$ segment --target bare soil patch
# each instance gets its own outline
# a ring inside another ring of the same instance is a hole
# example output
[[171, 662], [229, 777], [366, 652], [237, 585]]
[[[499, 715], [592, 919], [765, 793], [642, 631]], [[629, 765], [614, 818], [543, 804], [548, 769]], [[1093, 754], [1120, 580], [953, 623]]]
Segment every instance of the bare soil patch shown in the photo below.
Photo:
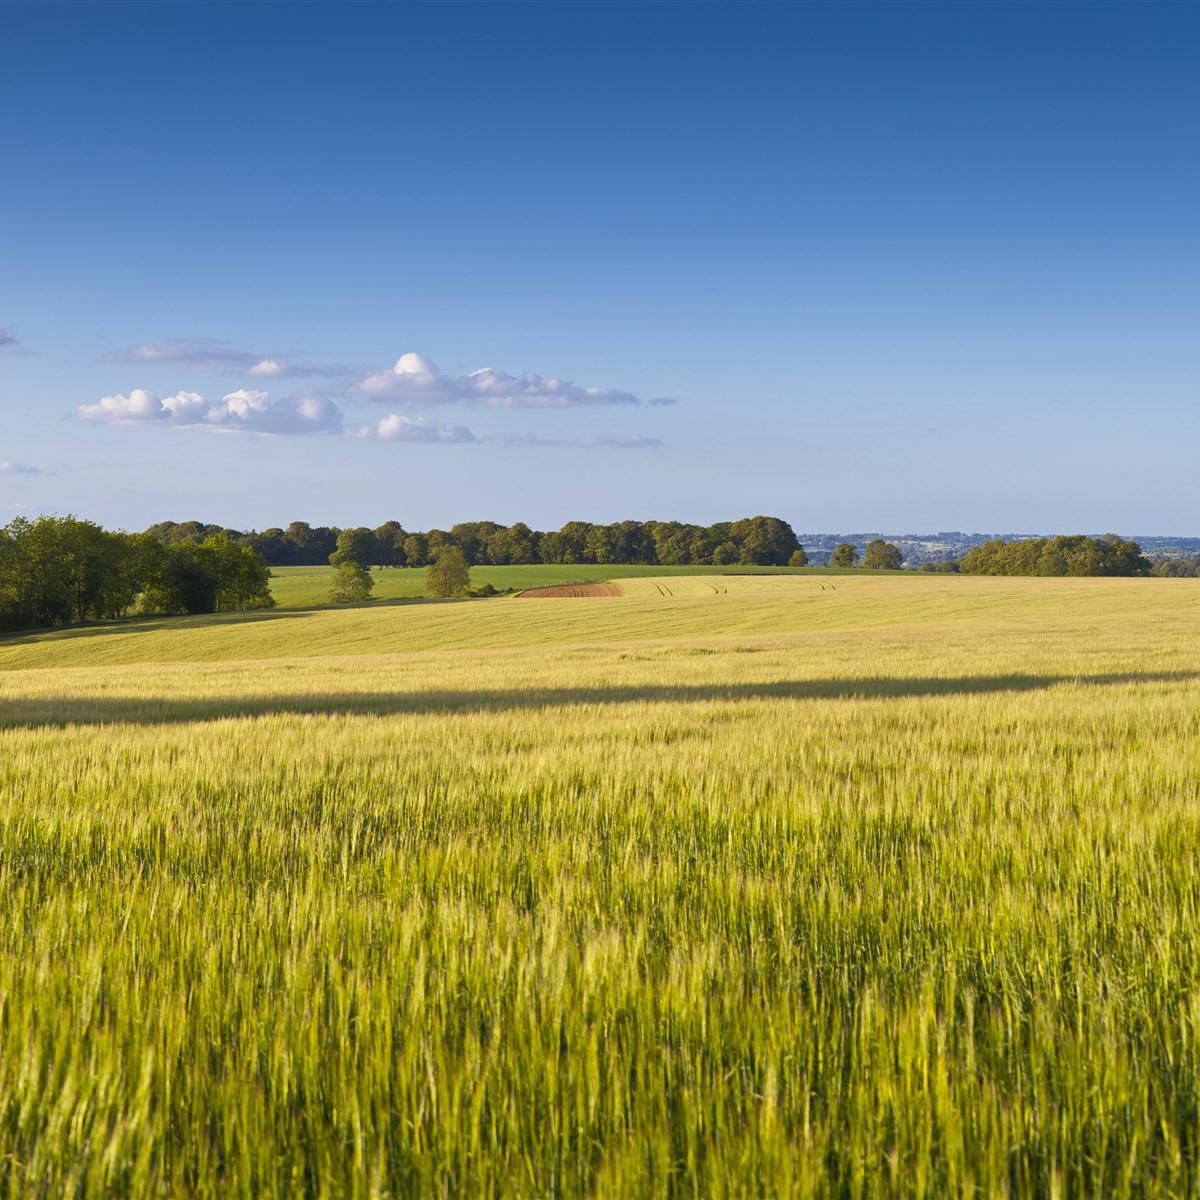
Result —
[[621, 589], [614, 583], [577, 583], [571, 584], [536, 587], [520, 592], [520, 598], [572, 598], [613, 597], [621, 595]]

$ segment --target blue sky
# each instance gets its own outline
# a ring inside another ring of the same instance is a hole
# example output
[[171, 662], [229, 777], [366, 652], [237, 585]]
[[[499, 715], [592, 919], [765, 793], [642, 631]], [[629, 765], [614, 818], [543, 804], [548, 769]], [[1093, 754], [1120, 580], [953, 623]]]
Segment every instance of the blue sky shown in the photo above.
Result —
[[769, 511], [804, 529], [1200, 532], [1200, 5], [1139, 3], [731, 5], [11, 4], [0, 20], [0, 516], [67, 510], [124, 528], [189, 517], [241, 526], [398, 521], [413, 529], [478, 517], [555, 527], [566, 519], [674, 518], [707, 521]]

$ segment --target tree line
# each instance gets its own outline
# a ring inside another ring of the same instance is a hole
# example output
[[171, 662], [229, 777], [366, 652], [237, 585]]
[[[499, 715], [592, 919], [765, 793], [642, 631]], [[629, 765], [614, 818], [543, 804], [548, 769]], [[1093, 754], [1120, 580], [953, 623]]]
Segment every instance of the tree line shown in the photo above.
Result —
[[210, 533], [199, 540], [168, 543], [150, 533], [131, 534], [106, 530], [95, 523], [73, 517], [17, 518], [0, 529], [0, 629], [13, 630], [49, 627], [96, 619], [112, 619], [133, 613], [160, 614], [204, 613], [273, 606], [267, 565], [254, 549], [221, 533]]
[[1070, 535], [1014, 541], [992, 540], [972, 549], [960, 560], [959, 569], [964, 573], [983, 575], [1032, 576], [1137, 576], [1150, 574], [1152, 566], [1137, 543], [1110, 533], [1098, 538], [1081, 535]]
[[[461, 552], [468, 567], [519, 564], [806, 566], [810, 560], [788, 522], [776, 517], [758, 516], [704, 526], [674, 521], [627, 521], [605, 524], [571, 520], [556, 531], [538, 531], [521, 522], [506, 526], [491, 521], [463, 522], [446, 530], [408, 531], [396, 520], [374, 527], [343, 528], [294, 522], [287, 527], [244, 532], [196, 522], [162, 522], [146, 531], [169, 545], [222, 535], [259, 553], [269, 566], [357, 563], [363, 566], [431, 567], [451, 547]], [[1149, 563], [1137, 543], [1109, 533], [1100, 538], [1078, 535], [1008, 541], [996, 538], [970, 550], [962, 559], [921, 565], [925, 571], [1018, 575], [1142, 575], [1152, 573], [1190, 573], [1190, 566], [1164, 567]], [[904, 566], [904, 553], [895, 545], [877, 537], [861, 551], [850, 541], [839, 543], [828, 558], [830, 567], [896, 570]]]
[[1151, 572], [1155, 577], [1180, 578], [1200, 578], [1200, 556], [1196, 557], [1184, 557], [1160, 559], [1154, 562]]
[[[409, 532], [393, 520], [378, 527], [341, 529], [296, 522], [286, 528], [246, 533], [197, 522], [163, 522], [139, 534], [110, 531], [78, 517], [17, 518], [0, 529], [0, 630], [36, 628], [130, 615], [203, 613], [269, 607], [274, 603], [269, 586], [270, 565], [333, 565], [340, 570], [333, 589], [339, 601], [366, 599], [372, 586], [363, 569], [373, 566], [430, 567], [433, 594], [463, 594], [469, 589], [468, 567], [520, 563], [803, 566], [809, 561], [789, 523], [766, 515], [706, 526], [671, 521], [569, 522], [558, 531], [538, 532], [522, 523], [464, 522], [449, 529]], [[995, 539], [972, 549], [960, 561], [924, 565], [922, 569], [985, 575], [1078, 576], [1197, 575], [1200, 560], [1167, 560], [1152, 565], [1135, 542], [1109, 534], [1099, 538], [1077, 535], [1010, 541]], [[830, 558], [831, 566], [898, 570], [904, 559], [896, 545], [875, 538], [861, 557], [854, 543], [839, 543]]]
[[242, 532], [196, 522], [162, 522], [146, 531], [168, 544], [200, 541], [219, 534], [254, 549], [269, 566], [321, 565], [352, 560], [364, 566], [426, 567], [437, 561], [442, 550], [453, 545], [461, 551], [468, 566], [532, 564], [803, 565], [808, 561], [790, 524], [776, 517], [759, 516], [705, 526], [672, 521], [624, 521], [610, 524], [570, 521], [557, 531], [537, 531], [522, 522], [507, 526], [489, 521], [459, 523], [446, 530], [409, 531], [393, 520], [376, 527], [341, 528], [294, 522], [284, 529]]

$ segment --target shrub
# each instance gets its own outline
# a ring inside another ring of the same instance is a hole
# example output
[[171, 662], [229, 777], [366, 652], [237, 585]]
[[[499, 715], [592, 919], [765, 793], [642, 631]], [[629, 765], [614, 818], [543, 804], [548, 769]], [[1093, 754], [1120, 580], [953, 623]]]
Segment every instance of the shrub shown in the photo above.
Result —
[[368, 569], [359, 563], [352, 560], [345, 560], [337, 566], [329, 595], [330, 602], [335, 604], [360, 603], [369, 599], [374, 587], [374, 581]]
[[448, 544], [440, 548], [433, 563], [428, 570], [428, 584], [430, 593], [435, 596], [445, 598], [464, 595], [469, 590], [470, 584], [469, 570], [463, 552], [456, 545]]

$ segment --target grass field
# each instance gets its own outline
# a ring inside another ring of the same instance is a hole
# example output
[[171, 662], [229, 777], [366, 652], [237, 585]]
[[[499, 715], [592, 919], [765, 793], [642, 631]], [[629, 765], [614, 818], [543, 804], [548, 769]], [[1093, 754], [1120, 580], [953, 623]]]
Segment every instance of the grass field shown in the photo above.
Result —
[[633, 578], [616, 598], [408, 602], [132, 623], [0, 641], [0, 1196], [1185, 1196], [1200, 1192], [1200, 591], [1197, 581], [820, 576]]
[[[659, 576], [670, 574], [680, 576], [738, 574], [790, 575], [813, 574], [824, 576], [846, 574], [844, 569], [737, 566], [731, 567], [696, 566], [668, 567], [646, 565], [538, 564], [530, 565], [473, 567], [470, 572], [472, 587], [490, 583], [499, 591], [515, 590], [583, 581], [601, 581]], [[285, 607], [306, 607], [326, 605], [334, 569], [327, 566], [310, 567], [276, 567], [272, 569], [272, 592], [278, 605]], [[384, 568], [372, 570], [374, 601], [427, 597], [427, 571], [423, 568]], [[865, 572], [860, 569], [855, 574], [889, 574], [893, 572]]]

